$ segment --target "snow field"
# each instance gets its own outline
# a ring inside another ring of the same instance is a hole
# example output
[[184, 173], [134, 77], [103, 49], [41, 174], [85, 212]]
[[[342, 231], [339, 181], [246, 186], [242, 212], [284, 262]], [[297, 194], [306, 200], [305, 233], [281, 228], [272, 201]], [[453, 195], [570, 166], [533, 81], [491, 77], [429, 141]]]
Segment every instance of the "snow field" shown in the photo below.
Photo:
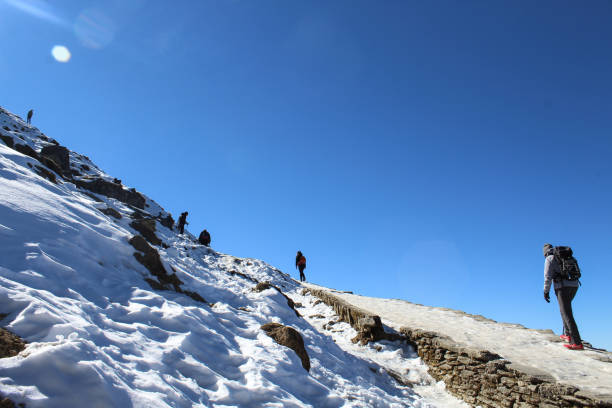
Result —
[[[439, 384], [431, 383], [408, 349], [397, 350], [397, 345], [381, 344], [382, 352], [353, 345], [338, 332], [331, 338], [314, 319], [298, 317], [278, 290], [251, 291], [257, 282], [269, 281], [289, 296], [309, 306], [297, 310], [308, 316], [310, 311], [328, 313], [300, 294], [301, 286], [285, 274], [259, 260], [235, 258], [196, 244], [192, 234], [179, 235], [158, 223], [156, 234], [169, 248], [157, 248], [168, 274], [174, 271], [184, 283], [181, 288], [199, 293], [206, 300], [205, 304], [173, 291], [153, 291], [144, 280], [150, 274], [133, 256], [134, 250], [127, 240], [137, 233], [129, 226], [133, 209], [114, 199], [84, 193], [69, 182], [52, 183], [30, 169], [39, 162], [0, 143], [0, 313], [8, 314], [1, 324], [28, 342], [26, 349], [15, 357], [0, 359], [0, 394], [31, 407], [65, 407], [85, 405], [95, 407], [398, 407], [463, 406], [445, 404], [450, 398]], [[291, 326], [302, 334], [311, 362], [311, 371], [306, 373], [294, 351], [277, 344], [259, 328], [269, 321]], [[14, 116], [0, 110], [0, 125], [12, 130], [2, 130], [38, 151], [46, 144], [41, 133]], [[86, 157], [70, 152], [71, 162], [84, 167], [83, 174], [113, 180]], [[396, 368], [420, 393], [398, 383], [381, 368], [383, 362]], [[153, 216], [167, 213], [148, 197], [146, 211]], [[116, 210], [123, 216], [119, 221], [99, 211], [108, 207]], [[402, 364], [413, 364], [407, 374]]]

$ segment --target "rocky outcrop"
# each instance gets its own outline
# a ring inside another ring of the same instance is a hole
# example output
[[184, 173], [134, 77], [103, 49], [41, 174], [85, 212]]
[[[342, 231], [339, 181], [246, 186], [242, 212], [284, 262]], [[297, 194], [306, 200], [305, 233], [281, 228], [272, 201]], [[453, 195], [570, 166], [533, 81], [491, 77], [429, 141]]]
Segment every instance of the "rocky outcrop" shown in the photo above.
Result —
[[24, 144], [15, 144], [14, 149], [19, 152], [32, 158], [39, 160], [40, 158], [37, 152], [29, 146]]
[[40, 156], [52, 161], [64, 172], [67, 174], [70, 172], [70, 164], [69, 151], [66, 147], [58, 145], [50, 145], [44, 147], [41, 151]]
[[99, 210], [106, 215], [111, 216], [116, 219], [121, 219], [122, 217], [122, 215], [116, 210], [112, 208], [109, 207]]
[[456, 344], [450, 338], [437, 333], [403, 327], [400, 332], [408, 342], [414, 345], [418, 354], [427, 364], [433, 378], [444, 381], [448, 390], [470, 404], [489, 408], [506, 407], [612, 407], [612, 400], [584, 392], [570, 385], [558, 383], [549, 375], [533, 368], [512, 363], [489, 351], [472, 349]]
[[156, 227], [156, 219], [138, 219], [131, 222], [130, 226], [140, 233], [149, 243], [153, 245], [160, 246], [163, 242], [155, 235]]
[[175, 274], [169, 275], [166, 271], [162, 263], [158, 252], [148, 244], [146, 240], [141, 235], [136, 235], [129, 240], [129, 243], [139, 252], [135, 252], [134, 255], [138, 262], [147, 268], [151, 274], [157, 278], [162, 288], [167, 290], [172, 289], [176, 291], [180, 291], [180, 286], [182, 282]]
[[97, 178], [89, 181], [85, 180], [74, 180], [74, 183], [78, 186], [94, 193], [104, 195], [104, 196], [116, 199], [124, 203], [140, 209], [145, 209], [145, 198], [139, 193], [133, 189], [129, 190], [124, 189], [122, 185], [110, 182], [100, 178]]
[[0, 138], [8, 147], [13, 148], [14, 146], [14, 142], [12, 137], [2, 134], [0, 134]]
[[[46, 157], [39, 155], [34, 149], [27, 145], [23, 144], [16, 144], [13, 148], [21, 153], [30, 157], [38, 161], [45, 166], [60, 176], [64, 177], [62, 170], [56, 162]], [[50, 179], [46, 175], [47, 171], [46, 170], [43, 172], [38, 172], [38, 174], [44, 177]], [[53, 181], [54, 183], [57, 181]], [[55, 176], [52, 177], [55, 178]]]
[[404, 340], [412, 345], [424, 362], [428, 365], [430, 374], [434, 379], [443, 381], [450, 392], [473, 406], [488, 408], [510, 407], [515, 408], [559, 408], [582, 407], [612, 408], [612, 399], [608, 396], [594, 395], [567, 384], [558, 383], [548, 374], [527, 366], [522, 366], [503, 359], [498, 355], [485, 350], [478, 350], [455, 343], [452, 339], [444, 335], [415, 328], [402, 327], [399, 334], [393, 333], [385, 333], [379, 318], [348, 303], [327, 291], [309, 288], [302, 293], [309, 292], [333, 308], [341, 320], [347, 322], [358, 331], [364, 330], [372, 333], [362, 336], [368, 339]]
[[159, 220], [160, 224], [166, 227], [167, 228], [172, 229], [174, 225], [174, 221], [172, 215], [168, 213], [166, 217], [162, 217], [162, 216], [160, 213], [157, 218]]
[[11, 357], [16, 356], [20, 352], [25, 349], [25, 342], [21, 338], [14, 334], [3, 328], [0, 328], [0, 358]]
[[145, 266], [153, 276], [157, 278], [157, 281], [146, 277], [145, 280], [154, 290], [172, 290], [176, 292], [184, 294], [199, 302], [207, 303], [205, 299], [197, 293], [192, 291], [184, 290], [179, 286], [183, 283], [178, 277], [176, 273], [168, 274], [162, 263], [158, 251], [148, 244], [144, 237], [137, 235], [129, 239], [129, 243], [139, 252], [135, 252], [134, 255], [138, 262]]
[[268, 289], [272, 288], [273, 285], [269, 282], [265, 281], [267, 282], [259, 282], [253, 289], [253, 291], [257, 292], [261, 292]]
[[[0, 358], [14, 357], [15, 356], [25, 349], [25, 342], [21, 338], [5, 329], [0, 327]], [[0, 395], [0, 408], [15, 408], [16, 406], [13, 401]], [[1, 319], [7, 315], [0, 315]], [[19, 407], [23, 407], [26, 405], [20, 404]]]
[[367, 343], [388, 338], [381, 323], [380, 317], [372, 314], [364, 310], [349, 304], [341, 299], [333, 295], [326, 291], [315, 289], [305, 289], [334, 309], [340, 320], [349, 323], [358, 333], [356, 337], [352, 339], [353, 343], [367, 344]]
[[301, 360], [303, 368], [308, 372], [310, 369], [310, 360], [305, 348], [302, 336], [298, 331], [290, 327], [277, 323], [268, 323], [261, 326], [261, 329], [266, 332], [267, 335], [275, 340], [279, 344], [287, 347], [295, 351], [298, 356]]
[[[233, 270], [230, 270], [229, 273], [230, 275], [234, 276], [236, 275], [241, 277], [254, 283], [259, 283], [257, 280], [241, 272]], [[257, 290], [257, 287], [254, 289], [258, 292], [262, 290]]]

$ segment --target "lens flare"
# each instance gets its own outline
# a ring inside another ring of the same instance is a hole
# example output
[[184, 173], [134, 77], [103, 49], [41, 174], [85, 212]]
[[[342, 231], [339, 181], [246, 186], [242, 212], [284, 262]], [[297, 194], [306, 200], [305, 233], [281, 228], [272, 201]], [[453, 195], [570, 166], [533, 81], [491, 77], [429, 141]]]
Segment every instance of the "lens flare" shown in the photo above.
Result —
[[57, 45], [52, 48], [52, 49], [51, 53], [55, 60], [59, 62], [65, 63], [69, 61], [71, 57], [71, 54], [67, 47], [61, 45]]
[[78, 17], [74, 25], [74, 31], [77, 37], [83, 45], [89, 48], [98, 49], [106, 47], [113, 41], [116, 31], [116, 27], [113, 21], [103, 11], [96, 9], [89, 9], [82, 12]]

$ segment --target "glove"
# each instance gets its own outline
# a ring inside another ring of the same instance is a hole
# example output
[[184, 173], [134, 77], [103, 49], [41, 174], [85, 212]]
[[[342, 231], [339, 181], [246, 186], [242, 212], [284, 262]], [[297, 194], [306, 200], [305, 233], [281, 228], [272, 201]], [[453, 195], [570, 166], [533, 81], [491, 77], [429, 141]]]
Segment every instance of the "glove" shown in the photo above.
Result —
[[544, 298], [547, 303], [550, 303], [550, 297], [549, 292], [545, 292], [544, 294]]

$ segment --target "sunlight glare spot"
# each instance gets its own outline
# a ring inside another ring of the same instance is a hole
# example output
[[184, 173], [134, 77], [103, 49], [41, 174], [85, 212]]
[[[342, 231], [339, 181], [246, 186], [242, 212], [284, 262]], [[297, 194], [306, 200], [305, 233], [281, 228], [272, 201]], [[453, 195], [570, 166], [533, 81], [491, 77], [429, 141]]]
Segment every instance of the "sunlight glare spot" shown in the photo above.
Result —
[[57, 45], [53, 47], [51, 52], [56, 61], [60, 62], [65, 63], [69, 61], [71, 57], [71, 54], [67, 47], [59, 45]]

